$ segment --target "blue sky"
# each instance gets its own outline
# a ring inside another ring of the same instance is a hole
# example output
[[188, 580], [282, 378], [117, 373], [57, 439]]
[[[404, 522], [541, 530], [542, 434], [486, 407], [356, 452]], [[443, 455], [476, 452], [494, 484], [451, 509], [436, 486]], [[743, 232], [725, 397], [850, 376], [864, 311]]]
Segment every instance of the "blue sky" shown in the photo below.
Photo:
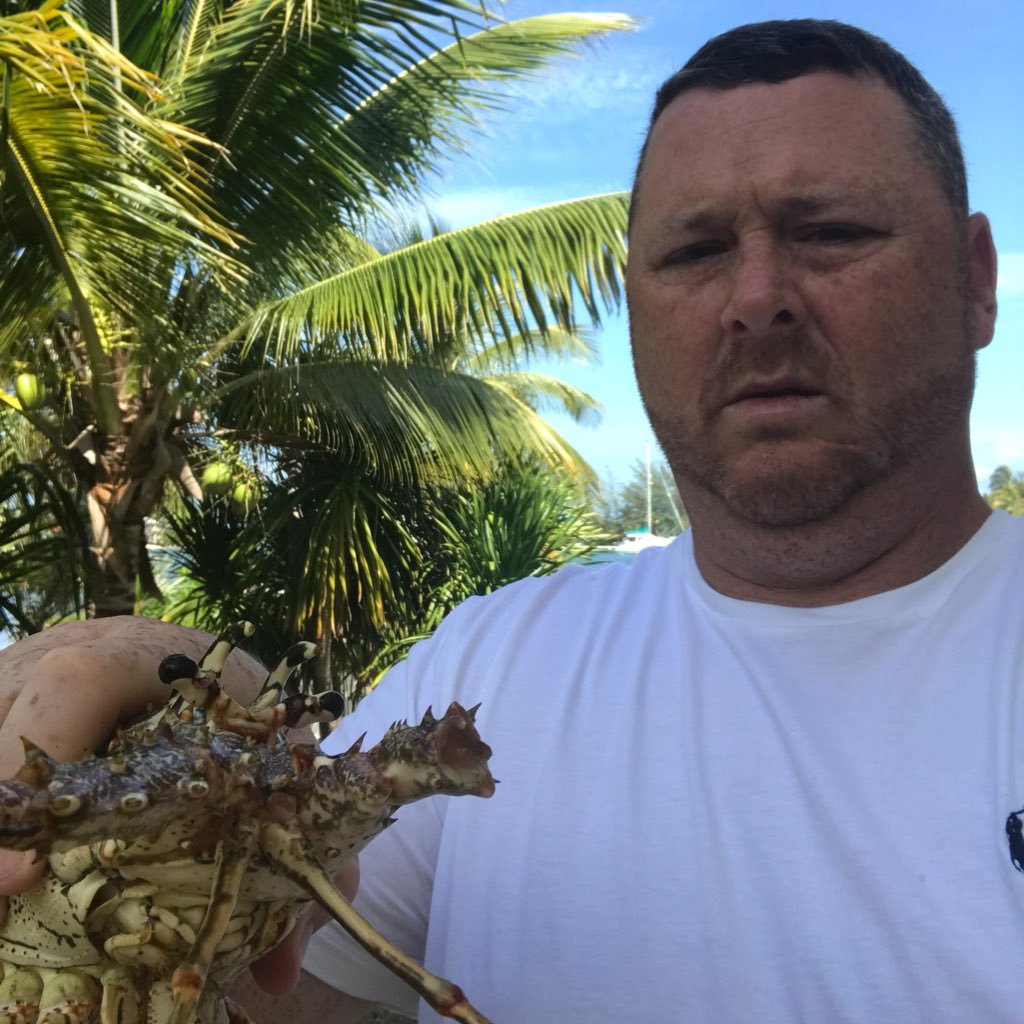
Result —
[[[566, 10], [621, 11], [642, 20], [638, 32], [616, 34], [558, 65], [536, 83], [515, 86], [513, 108], [492, 122], [488, 134], [472, 143], [469, 157], [453, 164], [438, 184], [432, 210], [453, 227], [560, 199], [627, 188], [655, 89], [707, 38], [737, 24], [770, 18], [823, 17], [850, 21], [880, 35], [904, 52], [942, 94], [958, 121], [967, 158], [972, 207], [991, 216], [1000, 257], [1000, 318], [994, 342], [981, 355], [972, 429], [976, 469], [983, 482], [998, 464], [1024, 469], [1024, 185], [1024, 62], [1019, 55], [1024, 38], [1024, 0], [823, 0], [801, 3], [786, 0], [589, 0], [576, 4], [545, 0], [508, 0], [501, 12], [508, 19]], [[584, 429], [557, 417], [553, 422], [602, 475], [624, 481], [652, 439], [632, 379], [625, 316], [609, 318], [596, 337], [602, 361], [597, 367], [559, 366], [556, 372], [599, 399], [604, 409], [598, 426]]]

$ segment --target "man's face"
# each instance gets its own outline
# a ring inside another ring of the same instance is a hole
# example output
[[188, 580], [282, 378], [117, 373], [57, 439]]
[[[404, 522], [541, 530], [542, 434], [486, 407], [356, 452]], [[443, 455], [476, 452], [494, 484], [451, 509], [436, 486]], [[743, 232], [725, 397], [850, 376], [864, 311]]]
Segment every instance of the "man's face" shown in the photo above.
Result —
[[897, 96], [875, 79], [822, 72], [778, 84], [753, 84], [722, 91], [702, 89], [681, 95], [665, 109], [652, 131], [631, 228], [627, 286], [636, 375], [653, 426], [685, 494], [695, 488], [714, 496], [744, 521], [789, 527], [824, 518], [894, 471], [966, 436], [976, 351], [991, 335], [990, 317], [979, 324], [968, 281], [970, 238], [985, 226], [958, 224], [935, 176], [918, 150], [910, 119]]

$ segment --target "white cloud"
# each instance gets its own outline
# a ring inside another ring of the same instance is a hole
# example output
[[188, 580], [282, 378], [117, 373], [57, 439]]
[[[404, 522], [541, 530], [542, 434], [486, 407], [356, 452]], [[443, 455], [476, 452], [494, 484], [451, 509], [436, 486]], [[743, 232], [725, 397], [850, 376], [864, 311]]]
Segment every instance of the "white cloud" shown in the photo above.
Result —
[[532, 119], [537, 118], [538, 108], [542, 108], [546, 120], [576, 122], [582, 112], [614, 111], [617, 119], [621, 118], [624, 107], [631, 107], [638, 103], [649, 105], [661, 77], [649, 71], [634, 71], [623, 69], [603, 71], [595, 69], [592, 61], [586, 60], [577, 63], [563, 64], [541, 79], [514, 85], [511, 90], [528, 106], [524, 113]]

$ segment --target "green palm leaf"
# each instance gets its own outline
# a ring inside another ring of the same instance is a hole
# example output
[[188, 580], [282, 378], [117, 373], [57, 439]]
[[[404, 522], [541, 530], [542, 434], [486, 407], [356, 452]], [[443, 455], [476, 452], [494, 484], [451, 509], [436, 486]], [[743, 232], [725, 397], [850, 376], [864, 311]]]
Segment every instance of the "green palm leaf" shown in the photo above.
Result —
[[0, 630], [23, 635], [38, 631], [55, 612], [73, 614], [80, 611], [86, 544], [76, 514], [74, 496], [38, 467], [27, 463], [4, 464], [0, 472]]
[[[404, 529], [386, 497], [370, 482], [353, 473], [348, 479], [334, 480], [331, 486], [317, 494], [318, 515], [310, 530], [304, 563], [294, 592], [294, 624], [313, 622], [321, 635], [339, 635], [347, 624], [353, 608], [358, 607], [362, 615], [379, 627], [385, 622], [385, 607], [391, 596], [390, 573], [418, 552], [414, 540]], [[383, 532], [378, 525], [381, 517], [386, 518], [389, 529]]]
[[[167, 285], [152, 274], [154, 264], [165, 262], [164, 252], [175, 253], [175, 263], [201, 258], [224, 275], [239, 275], [237, 264], [222, 255], [219, 246], [230, 246], [233, 238], [212, 212], [210, 202], [188, 167], [205, 140], [181, 126], [153, 120], [129, 99], [129, 92], [151, 97], [154, 81], [76, 23], [53, 2], [36, 11], [0, 20], [6, 81], [1, 188], [5, 206], [19, 204], [23, 211], [18, 221], [22, 238], [0, 238], [0, 251], [31, 247], [45, 251], [67, 290], [86, 346], [98, 415], [104, 430], [116, 431], [117, 418], [110, 350], [115, 343], [107, 324], [109, 310], [129, 314], [158, 305], [156, 290]], [[8, 293], [4, 299], [30, 308], [34, 299], [30, 286], [20, 296]]]
[[[528, 76], [584, 41], [634, 24], [620, 15], [553, 15], [486, 27], [478, 4], [457, 0], [413, 3], [390, 0], [364, 0], [355, 10], [350, 3], [284, 4], [271, 0], [235, 0], [215, 23], [209, 4], [196, 4], [179, 27], [176, 54], [162, 71], [169, 98], [160, 115], [190, 125], [226, 147], [212, 172], [219, 205], [252, 243], [251, 256], [267, 274], [283, 265], [277, 258], [277, 240], [294, 234], [316, 234], [345, 210], [347, 218], [365, 217], [381, 201], [420, 194], [426, 175], [438, 169], [440, 159], [464, 147], [468, 130], [479, 126], [479, 115], [505, 102], [493, 83]], [[458, 41], [438, 50], [434, 41], [455, 34]]]
[[487, 376], [483, 378], [490, 386], [507, 392], [521, 402], [540, 413], [557, 412], [568, 414], [576, 423], [595, 425], [600, 419], [600, 405], [594, 397], [559, 378], [534, 372], [519, 371]]
[[265, 0], [235, 0], [215, 22], [206, 7], [181, 24], [174, 56], [179, 62], [161, 69], [168, 86], [168, 102], [161, 115], [188, 124], [226, 147], [231, 157], [216, 162], [214, 182], [220, 206], [255, 244], [256, 256], [279, 235], [294, 233], [298, 219], [310, 231], [335, 218], [339, 207], [351, 210], [365, 206], [368, 183], [376, 180], [381, 154], [350, 145], [338, 122], [406, 65], [430, 52], [427, 35], [478, 22], [480, 7], [462, 0], [411, 3], [364, 0], [357, 7], [343, 0], [299, 4]]
[[294, 449], [312, 441], [363, 465], [376, 478], [393, 484], [399, 481], [453, 482], [492, 473], [496, 455], [514, 459], [526, 450], [573, 473], [585, 473], [583, 460], [530, 406], [514, 388], [424, 365], [391, 366], [352, 361], [276, 368], [248, 375], [221, 389], [220, 419], [234, 424], [232, 437]]
[[258, 309], [245, 326], [249, 343], [262, 339], [276, 360], [287, 360], [315, 342], [320, 353], [361, 349], [384, 361], [407, 359], [410, 344], [428, 351], [436, 339], [461, 331], [483, 342], [497, 332], [508, 340], [554, 323], [568, 330], [575, 325], [577, 305], [595, 322], [620, 296], [620, 270], [625, 258], [627, 194], [617, 193], [535, 208], [436, 236], [344, 271]]
[[417, 194], [425, 173], [435, 168], [439, 159], [465, 150], [468, 138], [480, 127], [480, 113], [508, 105], [508, 95], [490, 87], [495, 83], [528, 77], [546, 67], [553, 58], [577, 53], [579, 44], [607, 33], [635, 28], [636, 22], [625, 15], [568, 13], [537, 16], [494, 26], [456, 41], [407, 68], [368, 97], [339, 124], [348, 145], [361, 154], [382, 154], [389, 162], [388, 168], [376, 170], [374, 178], [386, 193], [392, 188]]
[[539, 356], [549, 360], [571, 361], [583, 364], [595, 363], [599, 357], [598, 351], [589, 339], [588, 332], [579, 329], [571, 331], [551, 325], [543, 334], [534, 330], [527, 335], [516, 335], [509, 338], [502, 336], [493, 337], [481, 345], [471, 346], [462, 342], [457, 345], [451, 363], [451, 369], [482, 376], [492, 372], [509, 371], [519, 366], [524, 356], [528, 358]]

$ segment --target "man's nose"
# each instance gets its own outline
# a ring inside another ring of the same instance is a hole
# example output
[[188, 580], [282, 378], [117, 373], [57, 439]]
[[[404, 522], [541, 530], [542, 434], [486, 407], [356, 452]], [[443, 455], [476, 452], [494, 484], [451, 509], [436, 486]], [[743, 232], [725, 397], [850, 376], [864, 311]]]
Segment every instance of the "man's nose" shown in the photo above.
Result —
[[722, 327], [727, 333], [757, 334], [782, 326], [791, 326], [801, 318], [803, 306], [784, 252], [778, 245], [765, 238], [745, 248], [741, 247], [734, 264], [730, 295], [722, 313]]

